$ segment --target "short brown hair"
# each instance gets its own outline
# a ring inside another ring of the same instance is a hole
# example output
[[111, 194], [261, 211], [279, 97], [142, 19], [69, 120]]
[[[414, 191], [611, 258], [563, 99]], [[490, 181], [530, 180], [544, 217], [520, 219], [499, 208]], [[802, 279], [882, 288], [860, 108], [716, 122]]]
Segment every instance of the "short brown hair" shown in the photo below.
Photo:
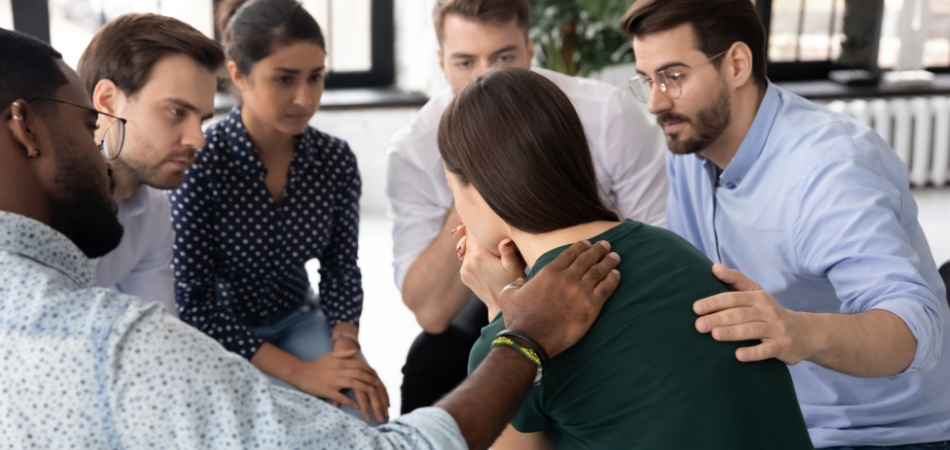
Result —
[[619, 221], [619, 215], [605, 205], [602, 199], [585, 131], [572, 102], [555, 84], [543, 76], [525, 69], [502, 67], [492, 69], [485, 75], [470, 83], [449, 105], [443, 115], [438, 130], [438, 144], [446, 169], [457, 177], [463, 185], [472, 184], [496, 214], [510, 226], [528, 233], [542, 233], [597, 221]]
[[437, 36], [440, 46], [444, 39], [444, 22], [448, 14], [456, 14], [465, 19], [481, 23], [496, 23], [505, 24], [516, 18], [518, 27], [522, 29], [527, 40], [529, 25], [529, 6], [527, 0], [437, 0], [433, 12], [433, 17]]
[[156, 63], [166, 55], [177, 53], [186, 54], [213, 73], [224, 63], [224, 55], [219, 45], [191, 26], [171, 17], [147, 13], [143, 14], [125, 14], [108, 23], [99, 30], [83, 53], [78, 64], [78, 72], [91, 96], [98, 82], [104, 79], [112, 80], [128, 97], [137, 94], [147, 82]]
[[[697, 48], [709, 57], [714, 56], [729, 49], [735, 42], [743, 42], [750, 48], [753, 56], [752, 73], [757, 83], [765, 86], [767, 73], [767, 52], [764, 25], [752, 2], [748, 0], [638, 0], [630, 8], [621, 20], [621, 28], [629, 37], [640, 37], [674, 28], [685, 23], [691, 24], [694, 32]], [[714, 63], [716, 67], [720, 67], [721, 59], [717, 59]]]

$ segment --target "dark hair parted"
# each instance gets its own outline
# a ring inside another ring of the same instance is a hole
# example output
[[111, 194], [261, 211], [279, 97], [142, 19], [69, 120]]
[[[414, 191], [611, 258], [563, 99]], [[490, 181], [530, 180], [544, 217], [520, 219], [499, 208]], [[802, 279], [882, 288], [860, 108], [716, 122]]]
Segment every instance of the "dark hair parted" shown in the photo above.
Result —
[[[697, 48], [710, 58], [729, 49], [735, 42], [743, 42], [750, 48], [753, 56], [752, 74], [757, 83], [764, 86], [766, 82], [767, 72], [767, 53], [764, 25], [752, 2], [748, 0], [638, 0], [630, 8], [621, 20], [621, 30], [631, 37], [643, 36], [668, 30], [686, 23], [692, 24]], [[712, 62], [718, 68], [721, 64], [721, 58]]]
[[542, 233], [600, 220], [619, 221], [619, 215], [607, 207], [601, 198], [585, 131], [572, 102], [555, 84], [541, 75], [522, 69], [506, 67], [489, 70], [487, 74], [473, 81], [450, 103], [442, 117], [438, 132], [438, 145], [446, 168], [464, 184], [472, 184], [496, 214], [512, 227], [530, 233]]
[[448, 14], [456, 14], [465, 19], [481, 23], [497, 23], [504, 24], [516, 19], [518, 27], [522, 29], [527, 40], [529, 27], [529, 5], [527, 0], [437, 0], [433, 10], [433, 19], [438, 40], [441, 45], [444, 39], [444, 22]]
[[147, 82], [156, 63], [162, 58], [171, 54], [185, 54], [213, 73], [224, 63], [224, 54], [218, 44], [191, 26], [177, 19], [155, 14], [124, 14], [109, 22], [98, 31], [80, 58], [77, 70], [85, 85], [87, 91], [92, 95], [98, 82], [104, 79], [112, 80], [128, 97], [137, 94]]
[[300, 41], [311, 41], [326, 50], [325, 40], [319, 25], [300, 3], [295, 0], [224, 0], [217, 6], [216, 22], [229, 60], [234, 61], [241, 73], [249, 75], [255, 64], [268, 56], [281, 47]]
[[[0, 28], [0, 98], [0, 110], [7, 108], [17, 99], [26, 99], [38, 95], [54, 97], [59, 88], [70, 83], [56, 62], [62, 59], [62, 55], [47, 44], [37, 39], [22, 33]], [[50, 102], [38, 102], [34, 108], [42, 111]]]

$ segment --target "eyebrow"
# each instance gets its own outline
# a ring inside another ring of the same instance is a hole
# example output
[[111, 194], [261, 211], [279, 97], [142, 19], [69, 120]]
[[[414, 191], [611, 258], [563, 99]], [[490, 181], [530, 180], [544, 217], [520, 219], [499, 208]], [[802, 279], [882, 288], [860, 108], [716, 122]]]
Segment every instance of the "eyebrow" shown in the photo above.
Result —
[[[654, 71], [654, 73], [662, 71], [672, 67], [680, 66], [689, 67], [689, 66], [684, 63], [676, 61], [674, 62], [669, 62], [660, 67]], [[649, 75], [645, 73], [638, 69], [637, 72], [638, 73], [642, 75]]]
[[[176, 98], [171, 98], [166, 100], [177, 105], [185, 109], [193, 112], [200, 115], [201, 113], [198, 108], [187, 101], [182, 99]], [[214, 111], [201, 117], [201, 120], [204, 121], [210, 119], [214, 116]]]
[[[490, 55], [490, 59], [491, 58], [503, 53], [518, 49], [516, 45], [510, 45], [494, 52]], [[470, 58], [475, 56], [473, 55], [463, 53], [452, 53], [449, 57], [453, 59], [460, 58]]]
[[[284, 72], [290, 74], [297, 74], [301, 73], [301, 70], [297, 69], [281, 68], [275, 68], [276, 71], [279, 71]], [[320, 71], [325, 70], [325, 66], [321, 66], [319, 67], [311, 70], [311, 73]]]

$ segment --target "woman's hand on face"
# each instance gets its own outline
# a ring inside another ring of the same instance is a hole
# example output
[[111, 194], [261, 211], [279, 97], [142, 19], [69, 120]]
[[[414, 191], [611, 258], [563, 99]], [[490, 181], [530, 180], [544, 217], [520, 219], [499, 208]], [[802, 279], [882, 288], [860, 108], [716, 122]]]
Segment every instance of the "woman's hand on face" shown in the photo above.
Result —
[[474, 236], [467, 235], [466, 227], [463, 223], [453, 231], [453, 236], [461, 238], [457, 247], [457, 255], [463, 262], [460, 274], [462, 282], [472, 290], [488, 307], [491, 317], [495, 316], [500, 309], [497, 305], [497, 296], [505, 286], [524, 276], [525, 272], [525, 267], [512, 240], [508, 238], [502, 240], [498, 245], [498, 252], [501, 256], [497, 256], [475, 240]]
[[[378, 421], [383, 422], [388, 415], [389, 400], [387, 391], [375, 371], [361, 358], [359, 349], [345, 350], [341, 348], [310, 362], [301, 362], [295, 369], [292, 375], [292, 384], [302, 391], [312, 395], [331, 400], [336, 407], [341, 404], [361, 411], [364, 420], [369, 421], [369, 409], [372, 408]], [[348, 388], [354, 390], [358, 402], [353, 402], [340, 391]]]

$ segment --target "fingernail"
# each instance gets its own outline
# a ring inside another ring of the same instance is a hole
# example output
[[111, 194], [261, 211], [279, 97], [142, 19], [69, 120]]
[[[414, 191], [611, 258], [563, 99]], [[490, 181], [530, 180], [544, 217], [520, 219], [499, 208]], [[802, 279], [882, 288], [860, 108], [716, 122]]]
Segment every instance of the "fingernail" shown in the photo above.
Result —
[[461, 241], [457, 244], [456, 249], [457, 254], [460, 250], [461, 246]]
[[699, 329], [704, 330], [705, 330], [708, 325], [707, 321], [704, 319], [700, 319], [697, 323]]
[[694, 309], [695, 310], [697, 314], [705, 314], [706, 310], [706, 307], [704, 303], [700, 302], [695, 304]]
[[610, 250], [611, 246], [609, 242], [605, 241], [600, 241], [597, 243], [603, 246], [608, 250]]
[[592, 245], [590, 241], [585, 239], [586, 240], [580, 241], [583, 242], [589, 247]]
[[612, 258], [618, 261], [620, 261], [620, 256], [616, 252], [612, 252], [607, 255], [607, 256]]
[[619, 270], [615, 269], [614, 268], [611, 272], [615, 274], [616, 275], [620, 275], [620, 274]]
[[455, 227], [457, 228], [452, 229], [450, 233], [454, 235], [456, 231], [457, 231], [459, 227]]
[[505, 247], [512, 247], [513, 245], [513, 241], [509, 240], [508, 241], [505, 245]]

